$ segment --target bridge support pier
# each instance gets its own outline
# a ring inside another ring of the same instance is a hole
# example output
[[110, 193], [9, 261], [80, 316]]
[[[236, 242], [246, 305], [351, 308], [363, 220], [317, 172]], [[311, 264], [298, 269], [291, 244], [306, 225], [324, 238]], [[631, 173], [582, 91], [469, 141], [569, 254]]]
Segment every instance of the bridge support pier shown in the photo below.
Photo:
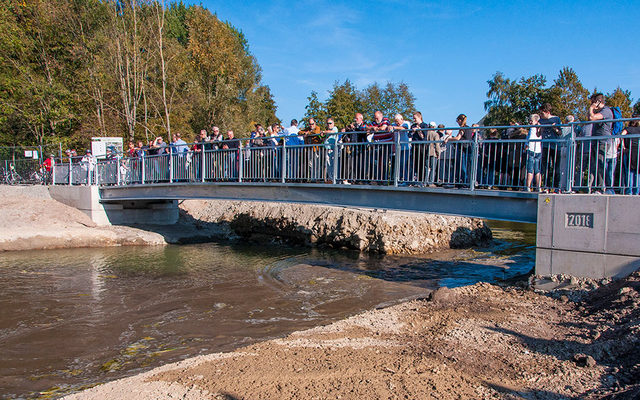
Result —
[[139, 224], [162, 225], [171, 225], [177, 222], [179, 213], [177, 200], [135, 200], [106, 203], [100, 203], [100, 189], [96, 186], [50, 186], [49, 191], [52, 198], [64, 204], [77, 208], [88, 216], [98, 225], [118, 225]]
[[605, 195], [582, 195], [578, 194], [564, 195], [543, 194], [538, 197], [536, 268], [536, 274], [544, 276], [562, 274], [599, 279], [625, 276], [640, 268], [640, 215], [637, 211], [640, 199], [635, 196]]

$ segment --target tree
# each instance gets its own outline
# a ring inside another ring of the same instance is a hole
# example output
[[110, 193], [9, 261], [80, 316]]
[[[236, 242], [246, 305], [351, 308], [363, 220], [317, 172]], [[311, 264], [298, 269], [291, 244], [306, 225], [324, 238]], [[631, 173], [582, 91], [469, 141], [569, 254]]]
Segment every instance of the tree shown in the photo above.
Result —
[[571, 114], [580, 119], [585, 119], [589, 103], [589, 91], [583, 86], [574, 70], [569, 67], [564, 67], [559, 73], [558, 78], [554, 81], [554, 85], [549, 89], [548, 100], [552, 107], [554, 114], [564, 117]]
[[[60, 1], [51, 2], [37, 1], [20, 3], [4, 0], [0, 4], [0, 31], [0, 87], [7, 88], [0, 96], [0, 119], [2, 136], [15, 143], [16, 139], [28, 144], [43, 144], [48, 138], [64, 134], [77, 126], [76, 110], [77, 102], [66, 84], [69, 76], [73, 76], [76, 68], [71, 44], [72, 38], [67, 29], [65, 16], [68, 11], [66, 2]], [[26, 128], [17, 135], [11, 129], [16, 127]]]
[[276, 105], [268, 87], [261, 84], [260, 67], [249, 51], [249, 45], [241, 31], [200, 6], [185, 6], [183, 1], [168, 3], [163, 0], [42, 0], [23, 1], [0, 0], [0, 139], [0, 144], [31, 144], [53, 142], [66, 142], [70, 145], [85, 144], [90, 136], [101, 135], [122, 136], [130, 140], [181, 132], [186, 139], [193, 131], [215, 124], [240, 131], [248, 129], [250, 121], [257, 119], [264, 123], [276, 122]]
[[329, 97], [326, 102], [326, 111], [327, 115], [333, 118], [337, 127], [344, 127], [350, 124], [353, 120], [355, 113], [363, 111], [356, 87], [347, 79], [343, 84], [339, 84], [338, 81], [335, 82], [333, 88], [329, 93]]
[[327, 116], [326, 105], [319, 100], [316, 92], [313, 90], [308, 98], [308, 103], [305, 107], [306, 112], [304, 116], [304, 120], [307, 125], [310, 118], [313, 118], [318, 124], [322, 124], [326, 120]]
[[[277, 106], [269, 87], [265, 85], [260, 85], [249, 97], [249, 115], [253, 116], [249, 124], [260, 123], [266, 126], [276, 123], [280, 123], [280, 120], [276, 117]], [[246, 126], [245, 131], [250, 131], [253, 126]]]
[[635, 104], [633, 108], [633, 115], [640, 115], [640, 98]]
[[631, 96], [631, 92], [627, 90], [624, 90], [619, 87], [617, 87], [614, 91], [605, 95], [606, 103], [608, 106], [615, 107], [620, 107], [623, 118], [630, 118], [632, 114], [632, 110], [631, 106], [632, 102]]
[[[192, 125], [194, 130], [214, 125], [221, 125], [241, 132], [246, 130], [255, 116], [250, 114], [256, 110], [249, 106], [250, 101], [254, 104], [265, 98], [265, 90], [260, 88], [260, 69], [255, 60], [248, 50], [247, 41], [243, 34], [229, 24], [219, 21], [217, 17], [200, 6], [194, 6], [187, 20], [189, 32], [188, 52], [196, 74], [198, 84], [195, 99], [194, 119]], [[252, 100], [253, 95], [258, 98]]]
[[543, 104], [549, 100], [549, 90], [545, 89], [546, 79], [543, 75], [534, 75], [527, 78], [523, 77], [517, 81], [513, 81], [505, 77], [501, 72], [497, 72], [492, 79], [488, 81], [489, 89], [487, 96], [489, 100], [485, 102], [485, 109], [487, 113], [485, 120], [485, 125], [507, 125], [512, 121], [521, 122], [525, 122], [530, 114], [536, 113]]

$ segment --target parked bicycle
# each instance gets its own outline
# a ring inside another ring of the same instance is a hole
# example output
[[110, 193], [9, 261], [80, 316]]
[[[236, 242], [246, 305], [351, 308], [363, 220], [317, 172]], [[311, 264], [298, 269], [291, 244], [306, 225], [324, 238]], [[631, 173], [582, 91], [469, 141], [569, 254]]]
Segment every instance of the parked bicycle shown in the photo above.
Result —
[[2, 181], [2, 183], [6, 184], [13, 185], [20, 183], [22, 181], [22, 177], [18, 174], [13, 163], [10, 163], [8, 172], [6, 169], [2, 168], [0, 174]]

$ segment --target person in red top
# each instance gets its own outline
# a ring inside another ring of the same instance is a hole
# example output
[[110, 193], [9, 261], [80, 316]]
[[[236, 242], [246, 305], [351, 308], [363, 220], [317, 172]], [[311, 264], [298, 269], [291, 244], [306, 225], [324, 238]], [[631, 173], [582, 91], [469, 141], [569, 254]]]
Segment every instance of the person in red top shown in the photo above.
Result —
[[43, 182], [47, 183], [51, 183], [51, 179], [53, 167], [55, 164], [54, 158], [54, 154], [49, 154], [49, 157], [43, 161], [42, 168], [42, 172], [44, 172]]
[[45, 171], [49, 173], [51, 173], [54, 163], [54, 155], [52, 154], [50, 154], [48, 158], [44, 160], [43, 165]]

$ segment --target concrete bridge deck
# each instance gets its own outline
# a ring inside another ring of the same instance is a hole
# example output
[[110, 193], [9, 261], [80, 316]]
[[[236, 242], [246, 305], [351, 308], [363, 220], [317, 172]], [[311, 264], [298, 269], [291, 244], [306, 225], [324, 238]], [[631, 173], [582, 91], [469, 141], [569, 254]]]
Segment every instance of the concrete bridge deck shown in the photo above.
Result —
[[337, 185], [301, 183], [282, 183], [228, 182], [224, 183], [177, 183], [117, 186], [105, 186], [100, 189], [101, 203], [116, 203], [157, 200], [212, 199], [285, 202], [323, 204], [337, 206], [371, 208], [434, 213], [530, 223], [536, 223], [538, 194], [525, 192], [431, 188], [403, 187], [367, 185]]

